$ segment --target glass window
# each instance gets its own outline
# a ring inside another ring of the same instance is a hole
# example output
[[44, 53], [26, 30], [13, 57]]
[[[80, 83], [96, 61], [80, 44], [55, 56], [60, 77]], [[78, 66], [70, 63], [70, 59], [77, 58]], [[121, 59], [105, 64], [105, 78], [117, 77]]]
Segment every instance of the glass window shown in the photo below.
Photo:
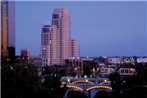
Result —
[[122, 68], [121, 73], [124, 73], [124, 70]]
[[128, 69], [127, 70], [126, 68], [125, 73], [128, 73]]
[[53, 19], [58, 19], [59, 17], [59, 15], [58, 14], [54, 14], [52, 15]]

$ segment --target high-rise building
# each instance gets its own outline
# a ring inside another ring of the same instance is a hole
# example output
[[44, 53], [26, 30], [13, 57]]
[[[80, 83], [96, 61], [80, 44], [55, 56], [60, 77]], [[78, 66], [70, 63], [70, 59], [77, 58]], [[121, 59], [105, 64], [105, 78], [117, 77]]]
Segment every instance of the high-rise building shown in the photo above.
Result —
[[70, 36], [71, 30], [70, 18], [69, 11], [67, 9], [61, 8], [55, 8], [53, 13], [52, 16], [52, 25], [56, 25], [59, 30], [59, 34], [60, 38], [59, 37], [60, 45], [60, 59], [61, 57], [60, 62], [62, 64], [64, 59], [67, 59], [72, 56], [71, 51], [71, 44], [70, 46], [71, 42]]
[[52, 31], [51, 28], [52, 30], [51, 26], [46, 25], [42, 28], [41, 41], [41, 51], [42, 65], [50, 65], [50, 47], [51, 49], [50, 44], [51, 44], [50, 41], [51, 36], [50, 38], [51, 32]]
[[72, 57], [74, 57], [79, 58], [80, 56], [80, 48], [78, 40], [71, 40], [72, 52]]
[[4, 57], [9, 57], [10, 59], [15, 57], [15, 5], [14, 1], [8, 1], [2, 0], [1, 3], [1, 48], [2, 52], [1, 50], [1, 55]]
[[42, 65], [47, 65], [60, 64], [59, 48], [59, 44], [58, 37], [59, 39], [58, 34], [58, 30], [56, 26], [54, 25], [46, 25], [42, 28], [41, 41], [41, 51]]
[[70, 58], [74, 56], [77, 57], [79, 57], [79, 45], [78, 41], [74, 40], [72, 41], [70, 37], [71, 29], [70, 18], [69, 11], [67, 9], [61, 8], [55, 8], [52, 15], [52, 25], [46, 25], [42, 28], [41, 41], [41, 54], [42, 64], [43, 66], [50, 65], [63, 65], [65, 60]]
[[8, 28], [7, 23], [7, 3], [5, 1], [1, 1], [1, 56], [6, 57], [8, 56], [8, 52], [7, 48], [8, 44], [7, 45], [8, 36], [7, 38], [8, 34], [7, 31], [8, 33], [7, 29], [8, 31], [7, 26]]

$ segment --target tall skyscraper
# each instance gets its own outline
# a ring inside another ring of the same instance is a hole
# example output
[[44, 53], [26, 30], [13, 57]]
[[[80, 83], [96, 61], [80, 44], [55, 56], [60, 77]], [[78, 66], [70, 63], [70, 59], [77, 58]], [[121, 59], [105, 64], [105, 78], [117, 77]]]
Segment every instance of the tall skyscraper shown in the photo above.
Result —
[[15, 54], [15, 5], [14, 1], [8, 1], [2, 0], [1, 3], [1, 48], [2, 52], [1, 50], [1, 55], [5, 57], [14, 58]]
[[46, 25], [42, 28], [41, 41], [41, 53], [42, 65], [44, 66], [49, 65], [53, 65], [57, 64], [58, 65], [62, 65], [64, 64], [64, 60], [68, 59], [74, 56], [79, 57], [79, 45], [78, 41], [74, 40], [72, 41], [70, 37], [71, 29], [70, 20], [70, 16], [68, 10], [63, 8], [55, 8], [52, 15], [52, 25]]
[[7, 26], [8, 28], [7, 23], [7, 3], [5, 1], [1, 1], [1, 56], [6, 57], [8, 56], [8, 52], [7, 48], [8, 44], [7, 45], [8, 36], [7, 38], [8, 34], [7, 31], [8, 33], [7, 29], [8, 31]]
[[60, 64], [59, 51], [59, 44], [58, 37], [59, 39], [57, 32], [58, 34], [57, 27], [54, 25], [46, 25], [42, 28], [41, 41], [41, 51], [42, 65], [47, 65]]
[[66, 59], [67, 59], [72, 56], [71, 52], [71, 48], [70, 45], [71, 47], [70, 43], [71, 45], [70, 40], [71, 40], [70, 37], [71, 29], [70, 18], [69, 11], [67, 9], [61, 8], [58, 8], [54, 9], [54, 11], [52, 15], [52, 25], [56, 25], [59, 30], [60, 40], [59, 38], [60, 44], [60, 58], [61, 58], [60, 62], [61, 64], [63, 60]]
[[51, 32], [51, 26], [46, 25], [42, 28], [41, 41], [41, 55], [42, 61], [42, 65], [50, 65], [50, 47], [51, 49], [50, 45], [51, 43], [50, 42], [51, 38], [50, 40], [51, 36], [50, 38]]

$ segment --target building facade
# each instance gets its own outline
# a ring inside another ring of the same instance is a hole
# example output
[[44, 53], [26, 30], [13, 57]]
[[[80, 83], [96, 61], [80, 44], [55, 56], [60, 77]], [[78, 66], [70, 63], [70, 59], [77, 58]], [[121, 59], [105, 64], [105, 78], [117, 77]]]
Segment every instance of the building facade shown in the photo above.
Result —
[[50, 34], [51, 36], [52, 27], [48, 25], [46, 25], [42, 28], [41, 41], [41, 51], [42, 65], [50, 65], [50, 52], [51, 44], [50, 46], [51, 42], [51, 38]]
[[71, 40], [72, 53], [72, 57], [77, 57], [75, 58], [80, 57], [80, 48], [78, 40]]
[[42, 65], [46, 66], [47, 65], [60, 64], [59, 55], [59, 49], [58, 45], [59, 47], [59, 42], [58, 37], [59, 39], [58, 34], [58, 30], [56, 26], [54, 25], [46, 25], [42, 28], [41, 41], [41, 51]]
[[43, 66], [50, 65], [64, 65], [64, 60], [68, 59], [74, 56], [77, 57], [79, 57], [80, 52], [79, 49], [79, 45], [78, 41], [74, 40], [71, 40], [70, 36], [71, 30], [70, 18], [69, 11], [67, 9], [61, 8], [55, 8], [52, 15], [52, 25], [45, 26], [42, 28], [41, 41], [41, 54], [42, 64]]
[[71, 47], [70, 39], [71, 41], [70, 37], [71, 29], [70, 18], [69, 11], [67, 9], [61, 8], [55, 8], [52, 15], [52, 25], [56, 25], [58, 30], [59, 30], [59, 35], [60, 47], [59, 45], [60, 49], [60, 64], [62, 64], [64, 59], [67, 59], [72, 56], [71, 52], [71, 48], [70, 45]]
[[20, 60], [21, 58], [21, 63], [29, 63], [30, 57], [30, 50], [28, 49], [21, 49], [21, 53]]
[[29, 62], [32, 64], [33, 64], [38, 67], [42, 66], [41, 65], [41, 57], [39, 56], [30, 56]]
[[8, 1], [2, 0], [1, 3], [1, 51], [2, 49], [1, 53], [2, 57], [9, 57], [10, 59], [15, 57], [15, 2], [13, 1]]

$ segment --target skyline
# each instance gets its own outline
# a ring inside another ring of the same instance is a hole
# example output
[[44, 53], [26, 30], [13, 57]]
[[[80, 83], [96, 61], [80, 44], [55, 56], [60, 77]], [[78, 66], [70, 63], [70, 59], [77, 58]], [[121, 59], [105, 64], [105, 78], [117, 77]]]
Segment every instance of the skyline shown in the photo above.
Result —
[[[49, 1], [37, 2], [32, 1], [26, 2], [28, 1], [22, 2], [16, 1], [16, 38], [16, 50], [17, 54], [20, 54], [20, 50], [26, 48], [30, 49], [32, 55], [39, 55], [40, 51], [41, 29], [43, 25], [50, 24], [51, 16], [54, 8], [65, 8], [70, 11], [71, 21], [71, 38], [78, 39], [80, 43], [81, 56], [145, 56], [147, 53], [147, 41], [146, 39], [147, 35], [147, 31], [145, 27], [147, 22], [146, 17], [147, 6], [145, 1], [139, 2], [98, 2], [100, 1], [92, 2], [54, 2]], [[118, 36], [111, 36], [116, 35]]]

